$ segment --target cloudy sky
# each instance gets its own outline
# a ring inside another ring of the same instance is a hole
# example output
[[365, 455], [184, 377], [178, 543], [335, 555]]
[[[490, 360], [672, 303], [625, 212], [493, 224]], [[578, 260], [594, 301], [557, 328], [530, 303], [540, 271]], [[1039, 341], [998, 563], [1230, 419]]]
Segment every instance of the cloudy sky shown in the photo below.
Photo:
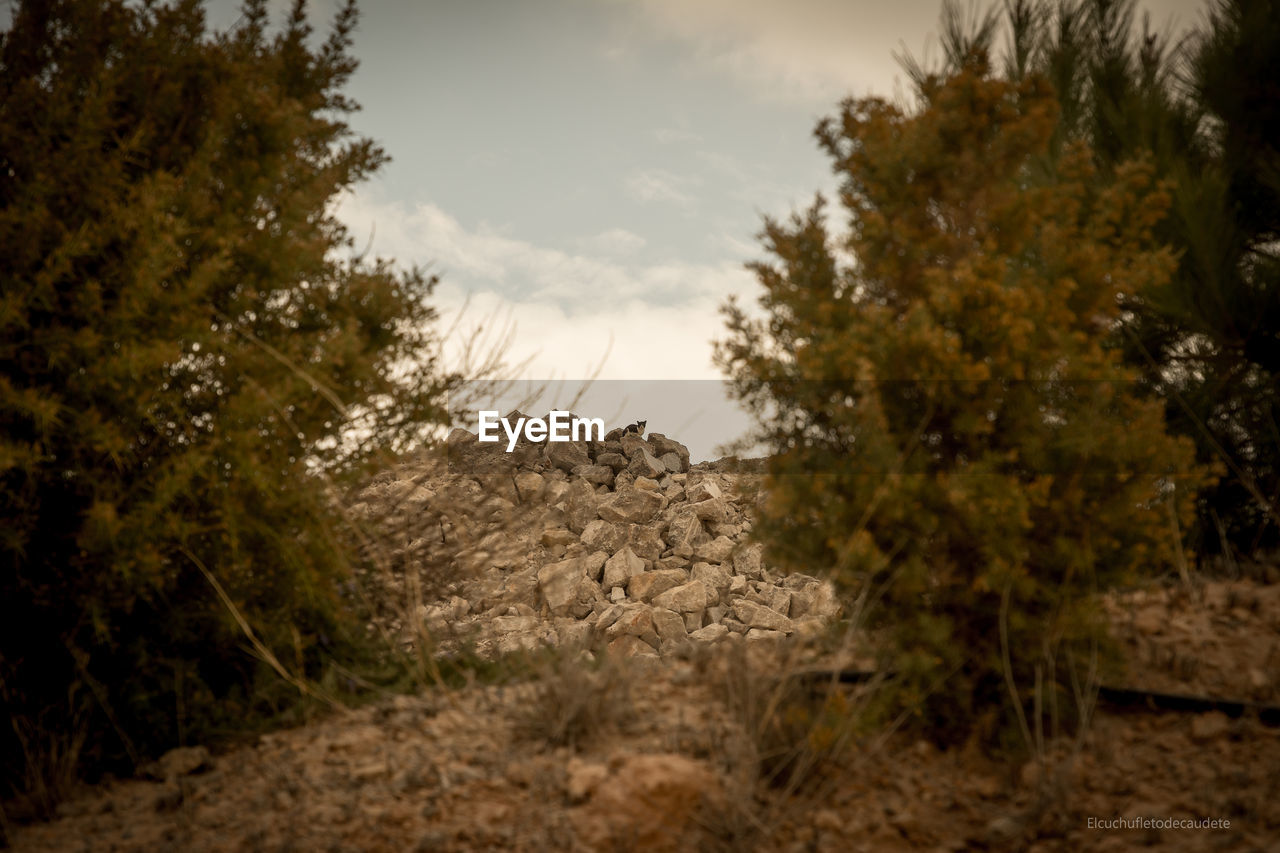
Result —
[[[451, 316], [467, 303], [464, 328], [515, 329], [509, 360], [524, 378], [579, 380], [598, 369], [608, 395], [579, 413], [629, 420], [649, 416], [650, 428], [686, 440], [700, 459], [746, 424], [722, 400], [710, 341], [725, 334], [718, 309], [731, 293], [751, 302], [758, 291], [743, 262], [761, 257], [755, 237], [763, 215], [784, 216], [835, 186], [826, 160], [813, 141], [812, 128], [846, 96], [899, 94], [904, 84], [894, 51], [929, 57], [942, 0], [446, 0], [364, 0], [354, 51], [362, 64], [347, 91], [365, 108], [352, 119], [356, 130], [381, 142], [393, 159], [377, 178], [344, 200], [340, 212], [361, 247], [440, 274], [439, 307]], [[1179, 29], [1201, 18], [1204, 0], [1146, 0], [1155, 24]], [[209, 24], [222, 29], [237, 18], [235, 0], [212, 0]], [[331, 0], [312, 3], [318, 30], [336, 5]], [[657, 404], [663, 396], [681, 398], [679, 406]]]

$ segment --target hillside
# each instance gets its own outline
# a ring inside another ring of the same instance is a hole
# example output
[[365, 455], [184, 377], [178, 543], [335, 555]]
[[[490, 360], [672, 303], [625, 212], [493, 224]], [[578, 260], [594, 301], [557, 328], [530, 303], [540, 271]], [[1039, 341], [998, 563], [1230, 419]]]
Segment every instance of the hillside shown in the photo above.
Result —
[[[459, 430], [450, 438], [448, 459], [390, 470], [350, 499], [351, 516], [364, 520], [377, 570], [367, 579], [382, 598], [373, 624], [398, 646], [448, 659], [508, 662], [501, 679], [392, 697], [215, 755], [198, 745], [169, 754], [140, 778], [91, 787], [61, 807], [59, 820], [12, 831], [17, 850], [848, 850], [1076, 849], [1264, 850], [1280, 836], [1280, 728], [1261, 708], [1280, 704], [1280, 592], [1273, 565], [1237, 569], [1235, 580], [1189, 577], [1114, 594], [1101, 601], [1125, 656], [1117, 687], [1250, 703], [1169, 711], [1140, 702], [1124, 707], [1103, 693], [1088, 732], [1078, 740], [1050, 740], [1040, 761], [1011, 761], [971, 747], [945, 751], [900, 732], [862, 731], [832, 723], [832, 710], [851, 720], [877, 687], [864, 676], [874, 658], [875, 638], [858, 632], [822, 574], [780, 576], [748, 538], [760, 477], [731, 460], [691, 465], [681, 443], [657, 434], [601, 443], [522, 445], [507, 455]], [[1213, 829], [1091, 828], [1089, 821], [1139, 817], [1229, 821]]]

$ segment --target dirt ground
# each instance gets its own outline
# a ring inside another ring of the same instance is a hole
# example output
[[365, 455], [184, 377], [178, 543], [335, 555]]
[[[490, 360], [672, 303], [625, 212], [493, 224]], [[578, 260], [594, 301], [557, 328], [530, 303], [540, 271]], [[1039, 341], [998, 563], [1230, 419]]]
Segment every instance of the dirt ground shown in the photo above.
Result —
[[[749, 722], [781, 653], [763, 642], [736, 656], [721, 646], [685, 656], [591, 668], [566, 660], [534, 682], [398, 696], [213, 757], [198, 749], [174, 755], [153, 776], [86, 789], [61, 807], [58, 820], [14, 829], [12, 847], [21, 851], [268, 850], [394, 851], [729, 850], [799, 851], [962, 850], [1280, 850], [1280, 728], [1264, 726], [1256, 716], [1121, 709], [1100, 704], [1089, 732], [1080, 740], [1052, 745], [1044, 764], [1005, 765], [972, 750], [941, 751], [902, 735], [863, 737], [792, 791], [759, 781], [762, 735]], [[1127, 686], [1280, 705], [1280, 586], [1240, 580], [1154, 587], [1112, 597], [1105, 603], [1128, 662]]]

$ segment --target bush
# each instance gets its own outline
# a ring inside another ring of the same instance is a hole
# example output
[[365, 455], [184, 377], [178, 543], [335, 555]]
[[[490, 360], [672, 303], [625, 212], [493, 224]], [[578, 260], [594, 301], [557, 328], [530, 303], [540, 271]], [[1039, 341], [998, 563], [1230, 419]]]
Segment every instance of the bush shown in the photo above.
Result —
[[[247, 0], [235, 31], [207, 35], [200, 3], [185, 0], [167, 6], [103, 0], [21, 2], [0, 44], [0, 300], [0, 515], [0, 697], [14, 722], [0, 736], [4, 782], [20, 790], [77, 771], [123, 770], [154, 752], [277, 708], [280, 683], [261, 661], [274, 655], [297, 675], [318, 675], [333, 652], [360, 639], [350, 631], [352, 546], [340, 536], [330, 487], [365, 469], [380, 447], [398, 452], [422, 440], [445, 417], [441, 397], [451, 382], [435, 364], [431, 279], [356, 258], [345, 230], [331, 215], [334, 197], [378, 168], [387, 159], [371, 141], [355, 137], [341, 118], [356, 107], [340, 93], [355, 64], [347, 52], [356, 18], [352, 3], [339, 11], [329, 38], [313, 50], [301, 2], [275, 37], [266, 35], [266, 0]], [[45, 809], [57, 798], [56, 784], [42, 797]]]
[[882, 665], [897, 675], [886, 711], [910, 710], [944, 741], [964, 737], [1000, 707], [1016, 686], [1019, 713], [997, 716], [1005, 725], [1018, 717], [1037, 683], [1065, 685], [1083, 673], [1103, 633], [1091, 597], [1144, 571], [1159, 571], [1179, 558], [1176, 525], [1186, 525], [1207, 472], [1194, 466], [1191, 443], [1167, 435], [1160, 402], [1141, 399], [1113, 341], [1119, 298], [1163, 283], [1175, 265], [1170, 251], [1150, 245], [1152, 229], [1169, 203], [1141, 161], [1120, 166], [1112, 183], [1101, 187], [1084, 146], [1048, 158], [1057, 109], [1049, 85], [1034, 75], [1016, 83], [993, 79], [981, 51], [970, 54], [959, 72], [937, 81], [911, 113], [875, 98], [848, 102], [816, 131], [843, 182], [840, 197], [851, 228], [846, 240], [832, 240], [824, 223], [822, 199], [786, 224], [767, 220], [762, 238], [775, 260], [752, 265], [764, 289], [759, 320], [732, 302], [726, 308], [731, 337], [716, 349], [736, 396], [755, 413], [761, 439], [771, 447], [768, 492], [756, 530], [783, 568], [831, 567], [839, 584], [894, 641]]

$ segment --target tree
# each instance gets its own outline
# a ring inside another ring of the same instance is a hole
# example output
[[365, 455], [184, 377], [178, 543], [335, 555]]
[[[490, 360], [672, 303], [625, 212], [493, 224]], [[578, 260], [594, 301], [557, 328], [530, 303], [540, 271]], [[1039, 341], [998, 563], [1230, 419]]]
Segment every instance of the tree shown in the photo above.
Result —
[[119, 768], [254, 711], [262, 664], [243, 651], [248, 635], [311, 675], [349, 638], [351, 546], [342, 538], [329, 491], [382, 452], [409, 448], [445, 419], [443, 395], [454, 381], [437, 365], [430, 278], [357, 257], [331, 203], [387, 160], [377, 145], [354, 134], [343, 119], [357, 107], [341, 93], [356, 65], [348, 52], [357, 15], [353, 1], [340, 9], [327, 40], [313, 48], [303, 2], [298, 0], [277, 35], [267, 35], [266, 0], [248, 0], [233, 32], [209, 34], [199, 1], [126, 3], [121, 0], [24, 0], [0, 40], [0, 303], [0, 515], [0, 697], [14, 722], [0, 737], [5, 782], [35, 790], [81, 769]]
[[1141, 396], [1108, 333], [1120, 317], [1120, 299], [1163, 285], [1177, 261], [1151, 237], [1170, 200], [1145, 161], [1121, 165], [1108, 184], [1098, 181], [1088, 148], [1072, 143], [1055, 159], [1049, 151], [1058, 116], [1051, 86], [1037, 74], [1012, 83], [991, 74], [985, 51], [973, 50], [956, 73], [934, 81], [912, 113], [875, 98], [847, 102], [816, 133], [842, 181], [840, 200], [850, 231], [836, 240], [825, 225], [822, 200], [787, 223], [767, 220], [762, 238], [772, 260], [752, 265], [763, 288], [758, 319], [732, 301], [726, 308], [730, 335], [716, 350], [734, 393], [754, 414], [769, 450], [768, 500], [755, 529], [782, 568], [832, 567], [839, 585], [890, 638], [880, 664], [897, 675], [891, 700], [922, 715], [944, 741], [1018, 719], [1031, 737], [1023, 709], [1035, 686], [1081, 684], [1102, 635], [1093, 595], [1133, 576], [1174, 564], [1179, 544], [1173, 519], [1186, 523], [1206, 472], [1194, 466], [1191, 442], [1167, 435], [1161, 403]]
[[[1154, 30], [1148, 16], [1137, 26], [1135, 0], [1008, 1], [1003, 5], [1009, 38], [1003, 73], [1010, 81], [1041, 73], [1052, 83], [1061, 105], [1054, 150], [1073, 140], [1087, 141], [1094, 154], [1098, 181], [1108, 182], [1119, 164], [1145, 156], [1173, 194], [1169, 214], [1157, 227], [1157, 238], [1174, 248], [1179, 264], [1167, 282], [1129, 300], [1120, 329], [1128, 362], [1142, 372], [1144, 385], [1166, 401], [1171, 429], [1196, 441], [1200, 460], [1225, 463], [1223, 478], [1202, 496], [1195, 539], [1202, 551], [1237, 550], [1250, 553], [1280, 546], [1280, 261], [1275, 250], [1280, 229], [1280, 127], [1276, 81], [1280, 76], [1280, 7], [1272, 0], [1213, 0], [1206, 22], [1178, 42]], [[965, 22], [950, 1], [943, 11], [944, 66], [933, 72], [907, 60], [917, 87], [955, 70], [967, 44], [992, 45], [998, 25], [995, 6], [976, 23]]]

